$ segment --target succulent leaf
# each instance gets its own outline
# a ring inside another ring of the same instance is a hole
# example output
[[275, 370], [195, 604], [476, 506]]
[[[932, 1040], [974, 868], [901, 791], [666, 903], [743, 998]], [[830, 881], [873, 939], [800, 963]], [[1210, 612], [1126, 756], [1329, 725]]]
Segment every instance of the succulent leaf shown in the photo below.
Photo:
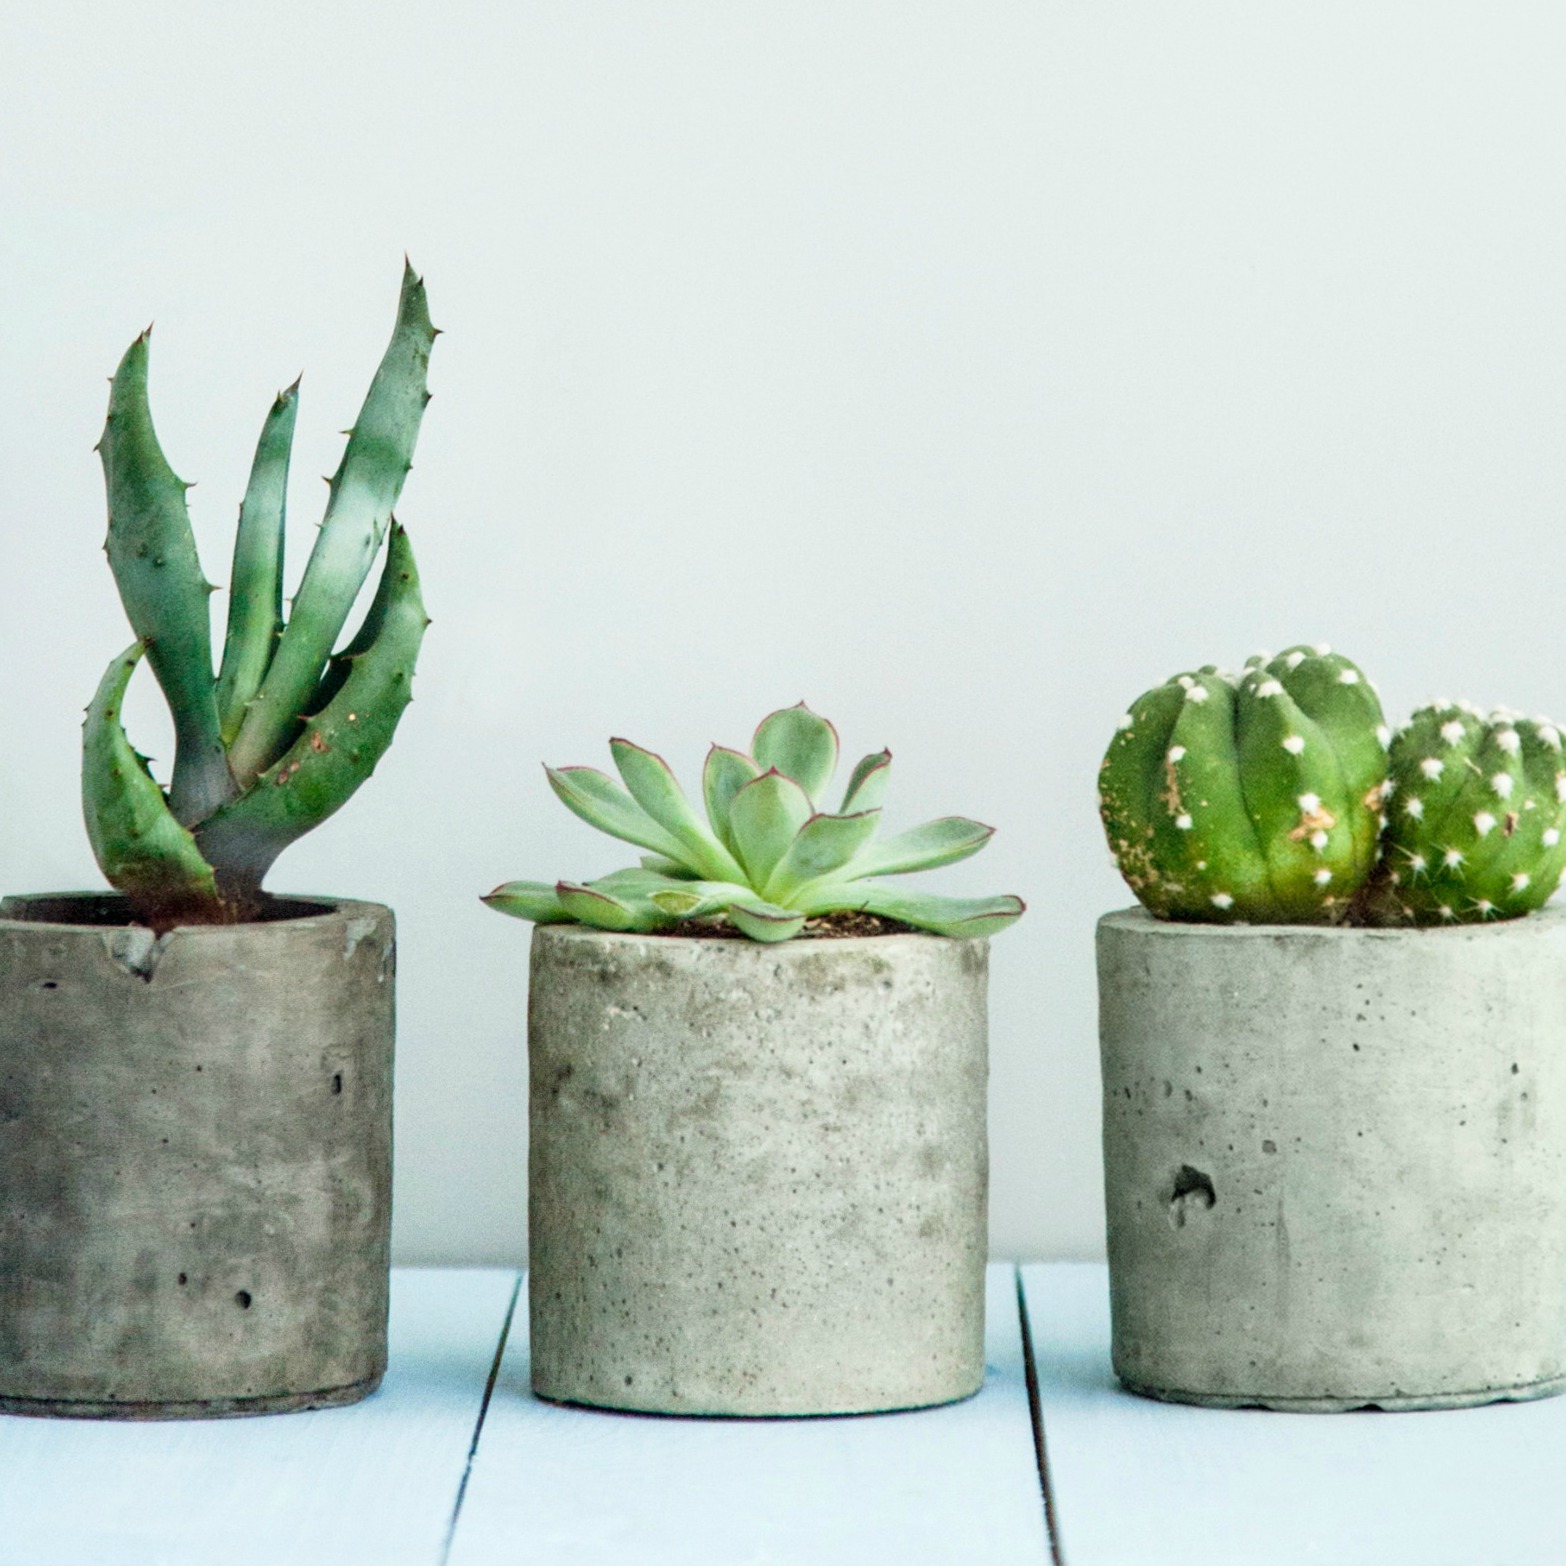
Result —
[[674, 921], [644, 897], [604, 889], [603, 882], [585, 885], [562, 882], [555, 887], [560, 904], [575, 920], [593, 927], [614, 932], [647, 933], [669, 928]]
[[572, 922], [573, 917], [562, 904], [554, 886], [548, 883], [520, 880], [501, 884], [480, 900], [498, 912], [538, 923]]
[[244, 787], [274, 762], [288, 743], [379, 550], [404, 483], [427, 401], [427, 366], [436, 331], [431, 324], [423, 283], [406, 267], [396, 327], [349, 438], [339, 468], [330, 482], [331, 496], [286, 625], [260, 689], [251, 702], [229, 754], [237, 782]]
[[816, 805], [835, 772], [839, 749], [838, 737], [833, 726], [801, 702], [797, 706], [776, 711], [762, 721], [753, 738], [751, 753], [761, 770], [775, 769], [798, 784]]
[[809, 797], [797, 781], [772, 768], [744, 786], [734, 796], [730, 810], [731, 829], [743, 875], [754, 888], [764, 888], [795, 837], [813, 812]]
[[[1025, 904], [1015, 896], [974, 899], [950, 897], [871, 882], [857, 881], [842, 889], [853, 899], [849, 905], [938, 934], [960, 938], [988, 937], [1015, 922], [1025, 911]], [[846, 906], [835, 897], [831, 900], [834, 908]]]
[[889, 777], [891, 753], [885, 749], [862, 759], [853, 770], [844, 797], [841, 809], [843, 814], [879, 808], [883, 801]]
[[682, 846], [641, 807], [621, 784], [596, 769], [580, 766], [556, 769], [545, 767], [551, 787], [567, 808], [589, 824], [610, 835], [643, 848], [677, 863], [685, 863]]
[[774, 943], [787, 940], [798, 934], [805, 922], [805, 915], [759, 901], [747, 903], [734, 903], [727, 908], [727, 917], [741, 932], [753, 940], [764, 943]]
[[287, 480], [298, 405], [298, 381], [276, 397], [262, 428], [239, 518], [231, 574], [226, 637], [216, 690], [223, 744], [231, 744], [240, 729], [248, 704], [260, 686], [283, 626], [282, 589]]
[[979, 822], [959, 817], [947, 817], [928, 822], [870, 845], [853, 865], [853, 873], [857, 876], [907, 873], [957, 862], [979, 852], [993, 836], [994, 829]]
[[106, 878], [128, 898], [138, 917], [160, 929], [192, 917], [215, 923], [225, 916], [213, 869], [203, 856], [190, 832], [173, 817], [163, 792], [125, 736], [120, 716], [127, 685], [145, 649], [139, 641], [110, 664], [88, 709], [84, 725], [82, 783], [84, 817], [92, 850]]
[[155, 435], [148, 399], [149, 334], [144, 332], [128, 348], [113, 378], [107, 419], [98, 447], [107, 489], [109, 518], [106, 550], [126, 613], [168, 701], [175, 726], [176, 750], [169, 799], [176, 820], [188, 826], [203, 818], [235, 792], [220, 731], [213, 673], [209, 599], [212, 588], [202, 573], [185, 501], [186, 484], [174, 474]]
[[407, 534], [399, 527], [393, 533], [372, 617], [377, 629], [373, 640], [361, 650], [342, 655], [348, 672], [326, 706], [307, 720], [296, 742], [252, 787], [198, 826], [195, 838], [218, 871], [226, 893], [253, 894], [279, 852], [337, 811], [368, 778], [389, 745], [410, 698], [415, 661], [427, 624], [418, 575]]
[[729, 823], [729, 812], [733, 797], [741, 787], [760, 775], [761, 769], [748, 754], [714, 744], [709, 751], [703, 770], [703, 792], [705, 808], [714, 833], [732, 855], [735, 850]]
[[848, 867], [873, 836], [880, 820], [878, 809], [847, 815], [816, 814], [810, 817], [799, 829], [763, 887], [764, 894], [773, 901], [786, 902], [810, 882], [834, 875]]
[[739, 878], [743, 873], [732, 855], [698, 816], [663, 757], [623, 739], [612, 739], [609, 748], [630, 796], [679, 844], [682, 851], [677, 857], [711, 879]]

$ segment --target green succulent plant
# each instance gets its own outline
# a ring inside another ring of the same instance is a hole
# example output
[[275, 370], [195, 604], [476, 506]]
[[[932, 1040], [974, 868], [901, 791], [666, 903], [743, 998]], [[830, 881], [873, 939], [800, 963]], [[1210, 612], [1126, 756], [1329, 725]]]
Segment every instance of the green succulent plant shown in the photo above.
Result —
[[811, 917], [858, 910], [946, 936], [986, 937], [1014, 922], [1025, 909], [1017, 896], [967, 900], [902, 889], [877, 878], [955, 863], [983, 849], [994, 829], [961, 817], [942, 818], [886, 838], [876, 839], [892, 756], [886, 750], [867, 756], [852, 770], [837, 812], [821, 808], [838, 764], [839, 744], [834, 726], [802, 704], [772, 713], [759, 724], [748, 752], [713, 745], [701, 781], [706, 820], [695, 811], [664, 759], [623, 739], [610, 740], [611, 752], [622, 782], [589, 767], [546, 769], [551, 787], [566, 806], [590, 825], [648, 851], [638, 865], [587, 883], [515, 881], [501, 885], [482, 900], [500, 912], [541, 923], [575, 922], [614, 932], [676, 931], [686, 921], [722, 919], [753, 940], [775, 943], [797, 935]]
[[[394, 332], [348, 440], [306, 568], [285, 620], [282, 595], [285, 495], [299, 383], [279, 394], [264, 423], [239, 518], [222, 664], [214, 676], [209, 597], [186, 507], [187, 484], [174, 475], [154, 432], [148, 399], [149, 333], [132, 342], [113, 377], [107, 421], [99, 446], [108, 497], [108, 557], [137, 641], [110, 665], [88, 710], [84, 728], [82, 790], [87, 831], [99, 866], [144, 922], [163, 929], [178, 923], [231, 923], [255, 917], [265, 903], [260, 883], [281, 850], [339, 809], [375, 769], [409, 700], [414, 663], [427, 622], [410, 542], [393, 518], [428, 399], [426, 372], [434, 337], [423, 282], [406, 268]], [[129, 680], [143, 656], [153, 669], [174, 717], [175, 756], [166, 792], [125, 736], [120, 714]], [[376, 593], [356, 637], [338, 653], [333, 649], [384, 542], [387, 553]]]
[[1157, 917], [1208, 922], [1336, 922], [1346, 917], [1376, 864], [1389, 737], [1377, 695], [1356, 665], [1327, 649], [1298, 646], [1272, 658], [1254, 657], [1236, 677], [1209, 667], [1174, 678], [1139, 697], [1122, 720], [1101, 766], [1099, 807], [1116, 864], [1140, 901]]
[[1380, 922], [1457, 923], [1516, 917], [1541, 907], [1559, 886], [1566, 863], [1566, 774], [1560, 729], [1548, 720], [1501, 709], [1488, 715], [1468, 703], [1436, 702], [1418, 710], [1393, 739], [1390, 755], [1388, 825], [1374, 905]]

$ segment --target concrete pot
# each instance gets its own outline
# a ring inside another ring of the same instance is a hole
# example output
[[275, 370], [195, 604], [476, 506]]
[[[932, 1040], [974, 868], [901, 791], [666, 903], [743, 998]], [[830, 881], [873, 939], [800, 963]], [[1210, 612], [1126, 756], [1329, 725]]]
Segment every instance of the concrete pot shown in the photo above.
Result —
[[156, 940], [114, 895], [8, 897], [0, 907], [0, 1412], [117, 1418], [197, 1417], [323, 1407], [357, 1400], [376, 1388], [384, 1371], [390, 1201], [394, 927], [389, 909], [368, 903], [279, 900], [276, 919], [236, 926], [181, 927]]
[[610, 934], [571, 926], [540, 926], [533, 935], [530, 1010], [530, 1291], [533, 1387], [543, 1397], [622, 1410], [747, 1416], [858, 1413], [942, 1403], [972, 1395], [982, 1382], [986, 1225], [987, 943], [912, 935], [756, 944], [743, 940]]
[[1518, 921], [1429, 931], [1159, 923], [1139, 910], [1108, 915], [1098, 927], [1105, 1163], [1115, 1371], [1132, 1391], [1189, 1403], [1308, 1410], [1441, 1408], [1550, 1395], [1566, 1387], [1566, 915], [1549, 909]]

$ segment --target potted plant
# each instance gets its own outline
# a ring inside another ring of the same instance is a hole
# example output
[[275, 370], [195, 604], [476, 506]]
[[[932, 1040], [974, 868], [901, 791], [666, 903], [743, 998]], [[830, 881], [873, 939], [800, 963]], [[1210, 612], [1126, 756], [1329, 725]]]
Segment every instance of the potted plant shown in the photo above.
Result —
[[1023, 913], [1019, 898], [958, 899], [905, 890], [876, 878], [951, 863], [983, 848], [992, 829], [956, 816], [877, 840], [891, 753], [869, 755], [854, 768], [837, 811], [824, 806], [839, 755], [834, 727], [801, 704], [763, 719], [748, 751], [713, 746], [703, 771], [704, 820], [661, 758], [622, 739], [610, 743], [622, 783], [588, 767], [549, 771], [557, 796], [588, 823], [648, 851], [640, 865], [588, 883], [509, 882], [484, 899], [495, 909], [535, 921], [530, 986], [530, 1295], [533, 1388], [547, 1398], [604, 1407], [671, 1413], [750, 1415], [850, 1413], [941, 1403], [970, 1395], [982, 1382], [986, 1191], [986, 939]]
[[[145, 1418], [250, 1413], [352, 1402], [375, 1388], [384, 1370], [390, 1193], [394, 946], [391, 911], [356, 900], [268, 896], [261, 882], [280, 851], [339, 808], [373, 771], [403, 712], [426, 619], [408, 537], [391, 520], [424, 410], [431, 328], [423, 284], [406, 272], [396, 327], [346, 447], [291, 614], [282, 616], [284, 501], [298, 384], [279, 395], [264, 424], [239, 522], [222, 667], [213, 675], [208, 602], [180, 482], [157, 444], [147, 400], [148, 335], [135, 339], [114, 376], [101, 453], [109, 498], [108, 556], [137, 641], [108, 667], [84, 725], [82, 788], [88, 838], [114, 892], [7, 897], [0, 918], [0, 1412]], [[145, 656], [172, 709], [177, 747], [167, 790], [127, 740], [119, 716], [128, 682]], [[333, 647], [389, 530], [384, 568], [361, 630], [340, 653]]]
[[1105, 1169], [1115, 1371], [1132, 1391], [1192, 1403], [1312, 1410], [1447, 1407], [1552, 1394], [1566, 1385], [1566, 922], [1543, 905], [1566, 869], [1566, 779], [1559, 729], [1545, 720], [1437, 701], [1391, 737], [1373, 689], [1350, 660], [1299, 646], [1230, 676], [1207, 667], [1148, 691], [1123, 718], [1101, 769], [1101, 811], [1116, 861], [1144, 907], [1106, 916], [1098, 928]]

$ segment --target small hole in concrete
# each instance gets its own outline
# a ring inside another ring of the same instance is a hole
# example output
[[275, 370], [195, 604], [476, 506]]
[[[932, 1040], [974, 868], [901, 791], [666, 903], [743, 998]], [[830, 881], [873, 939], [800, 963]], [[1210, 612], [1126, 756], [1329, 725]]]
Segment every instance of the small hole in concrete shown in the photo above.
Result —
[[1208, 1175], [1189, 1165], [1182, 1165], [1176, 1175], [1168, 1202], [1171, 1227], [1184, 1227], [1190, 1212], [1209, 1210], [1215, 1205], [1216, 1197], [1212, 1180]]
[[241, 1290], [236, 1293], [235, 1299], [240, 1308], [246, 1310], [251, 1308], [253, 1302], [252, 1295], [247, 1291]]
[[333, 1074], [331, 1092], [335, 1095], [341, 1095], [343, 1088], [343, 1077], [341, 1072]]
[[186, 1286], [188, 1283], [188, 1276], [185, 1272], [178, 1273], [177, 1282], [179, 1286]]
[[43, 990], [50, 991], [56, 990], [59, 986], [58, 981], [50, 980], [45, 980], [40, 983], [39, 988]]

